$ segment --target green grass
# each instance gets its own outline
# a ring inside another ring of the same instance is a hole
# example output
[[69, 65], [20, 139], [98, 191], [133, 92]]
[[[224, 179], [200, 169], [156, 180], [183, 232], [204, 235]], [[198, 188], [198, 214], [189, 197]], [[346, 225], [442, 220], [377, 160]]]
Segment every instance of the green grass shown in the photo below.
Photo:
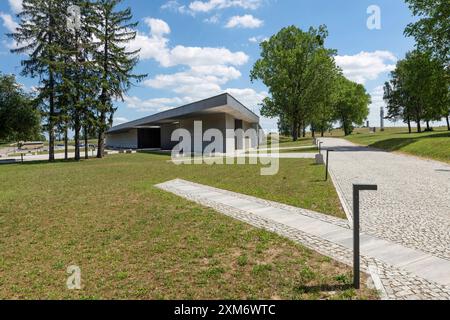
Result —
[[447, 128], [437, 128], [434, 132], [416, 133], [409, 134], [407, 128], [387, 128], [385, 132], [378, 132], [374, 134], [366, 133], [357, 133], [347, 137], [345, 139], [357, 144], [382, 149], [388, 151], [396, 151], [416, 156], [442, 161], [450, 163], [450, 132], [445, 129]]
[[[154, 185], [177, 177], [338, 215], [342, 215], [337, 197], [331, 184], [323, 182], [323, 168], [315, 166], [308, 160], [282, 161], [280, 174], [274, 177], [261, 177], [257, 166], [176, 166], [167, 162], [168, 157], [145, 154], [111, 156], [103, 160], [95, 159], [79, 163], [65, 162], [0, 166], [0, 277], [0, 299], [260, 299], [374, 299], [377, 295], [370, 290], [353, 291], [338, 279], [351, 277], [351, 269], [292, 242], [268, 232], [259, 230], [171, 194], [155, 189]], [[66, 267], [77, 264], [82, 270], [82, 291], [70, 291], [66, 289]], [[306, 277], [303, 270], [311, 270]]]

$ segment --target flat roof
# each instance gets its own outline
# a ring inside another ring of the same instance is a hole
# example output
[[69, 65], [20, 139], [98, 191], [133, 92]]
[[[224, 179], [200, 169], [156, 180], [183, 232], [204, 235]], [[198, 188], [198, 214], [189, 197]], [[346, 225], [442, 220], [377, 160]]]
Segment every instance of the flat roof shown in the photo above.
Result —
[[234, 115], [238, 119], [247, 121], [251, 123], [259, 123], [259, 117], [228, 93], [225, 93], [220, 95], [192, 103], [176, 108], [156, 114], [136, 120], [113, 127], [106, 133], [112, 133], [137, 128], [144, 126], [159, 125], [176, 121], [191, 116], [212, 113], [226, 113]]

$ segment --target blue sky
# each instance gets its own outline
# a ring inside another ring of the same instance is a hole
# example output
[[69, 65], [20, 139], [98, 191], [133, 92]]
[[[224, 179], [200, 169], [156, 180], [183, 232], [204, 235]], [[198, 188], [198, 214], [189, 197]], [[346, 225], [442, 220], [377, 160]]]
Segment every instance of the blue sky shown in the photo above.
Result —
[[[327, 46], [338, 50], [337, 61], [349, 78], [365, 85], [373, 100], [370, 118], [372, 125], [379, 125], [379, 107], [383, 105], [381, 87], [388, 78], [389, 71], [394, 67], [397, 59], [401, 59], [414, 45], [413, 39], [404, 38], [403, 31], [406, 25], [414, 19], [403, 0], [182, 0], [124, 0], [122, 5], [131, 7], [136, 20], [140, 22], [138, 39], [129, 47], [142, 49], [140, 62], [135, 72], [149, 75], [145, 80], [128, 92], [124, 103], [118, 101], [115, 125], [223, 92], [228, 91], [254, 111], [259, 112], [258, 104], [267, 94], [267, 90], [262, 83], [250, 83], [249, 74], [253, 64], [259, 57], [259, 42], [289, 25], [295, 25], [303, 29], [323, 24], [327, 25], [330, 35], [327, 41]], [[0, 72], [19, 74], [21, 56], [8, 53], [12, 42], [4, 34], [14, 28], [15, 14], [20, 8], [21, 0], [0, 0]], [[367, 26], [368, 15], [367, 10], [370, 5], [377, 5], [381, 10], [381, 30], [370, 30]], [[31, 88], [37, 81], [18, 76], [18, 80], [27, 88]], [[276, 128], [276, 120], [262, 119], [264, 129]]]

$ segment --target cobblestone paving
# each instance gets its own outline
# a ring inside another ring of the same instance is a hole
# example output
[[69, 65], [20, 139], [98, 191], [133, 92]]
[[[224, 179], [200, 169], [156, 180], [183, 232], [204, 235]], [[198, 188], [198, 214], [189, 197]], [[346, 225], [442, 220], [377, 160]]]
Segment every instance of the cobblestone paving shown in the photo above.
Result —
[[342, 139], [323, 138], [323, 147], [336, 150], [330, 154], [330, 167], [331, 175], [347, 210], [347, 214], [351, 216], [352, 200], [352, 183], [374, 183], [379, 185], [379, 192], [364, 192], [361, 196], [361, 218], [362, 230], [366, 233], [415, 249], [428, 253], [440, 258], [450, 260], [450, 166], [436, 161], [425, 160], [415, 157], [385, 152], [357, 146]]
[[[280, 223], [275, 222], [250, 213], [246, 211], [238, 209], [212, 201], [200, 196], [196, 196], [189, 192], [185, 192], [173, 186], [176, 180], [171, 182], [157, 185], [158, 188], [175, 194], [205, 206], [212, 208], [221, 213], [256, 227], [270, 231], [278, 234], [303, 245], [304, 246], [336, 260], [347, 265], [352, 266], [353, 256], [352, 250], [342, 246]], [[377, 286], [383, 299], [410, 300], [422, 299], [427, 300], [450, 300], [450, 288], [426, 280], [370, 257], [361, 256], [361, 267], [363, 272], [370, 274], [369, 270], [376, 270], [376, 277], [378, 277], [381, 283], [381, 288]], [[348, 227], [347, 221], [306, 210], [295, 208], [269, 201], [264, 200], [232, 192], [201, 185], [202, 188], [206, 188], [210, 191], [217, 191], [247, 200], [257, 201], [262, 204], [266, 203], [279, 208], [286, 209], [333, 224], [343, 227]], [[201, 186], [192, 182], [182, 181], [183, 184], [190, 184], [193, 186]]]

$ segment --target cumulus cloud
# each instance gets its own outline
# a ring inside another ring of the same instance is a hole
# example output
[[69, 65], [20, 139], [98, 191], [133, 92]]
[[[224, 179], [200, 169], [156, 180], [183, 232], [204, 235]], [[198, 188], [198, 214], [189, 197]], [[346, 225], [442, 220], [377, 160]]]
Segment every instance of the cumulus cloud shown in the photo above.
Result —
[[12, 11], [17, 14], [18, 12], [19, 14], [22, 10], [23, 6], [22, 7], [23, 0], [9, 0], [9, 4], [11, 8]]
[[145, 18], [144, 20], [145, 22], [149, 27], [151, 31], [151, 34], [158, 38], [162, 37], [167, 34], [170, 34], [171, 30], [168, 24], [164, 21], [159, 19], [149, 18]]
[[[223, 85], [232, 80], [238, 79], [242, 76], [240, 72], [236, 67], [243, 65], [248, 62], [249, 57], [243, 52], [233, 52], [225, 48], [199, 47], [190, 47], [178, 45], [173, 47], [169, 47], [169, 40], [167, 36], [170, 32], [170, 27], [162, 20], [147, 18], [145, 21], [151, 31], [147, 34], [143, 33], [139, 33], [136, 39], [130, 46], [131, 50], [141, 49], [141, 60], [152, 59], [157, 61], [163, 68], [176, 67], [183, 69], [174, 73], [157, 75], [152, 78], [145, 81], [143, 84], [151, 88], [169, 90], [183, 97], [188, 96], [193, 99], [200, 98], [204, 98], [208, 95], [216, 94], [220, 93]], [[183, 98], [182, 101], [188, 100]]]
[[231, 17], [226, 25], [226, 28], [248, 28], [252, 29], [261, 27], [263, 25], [263, 21], [254, 17], [251, 15], [246, 15], [242, 16], [235, 16]]
[[180, 13], [184, 14], [185, 13], [189, 13], [190, 11], [185, 5], [181, 5], [177, 0], [172, 0], [168, 1], [160, 7], [164, 10], [169, 10], [171, 11]]
[[395, 70], [395, 65], [397, 61], [397, 57], [392, 53], [388, 51], [384, 51], [364, 52], [364, 51], [354, 55], [336, 56], [336, 62], [343, 70], [345, 76], [351, 80], [363, 84], [370, 80], [376, 80], [381, 74]]
[[236, 88], [231, 88], [224, 90], [228, 93], [234, 97], [251, 110], [255, 112], [259, 112], [260, 105], [265, 98], [268, 97], [268, 93], [264, 91], [258, 92], [253, 89], [249, 88], [240, 89]]
[[181, 98], [177, 97], [171, 98], [162, 98], [144, 99], [134, 96], [125, 96], [124, 101], [127, 105], [127, 107], [136, 110], [140, 112], [153, 113], [161, 112], [195, 101], [191, 99], [193, 98], [187, 97]]
[[113, 122], [114, 126], [115, 126], [125, 123], [129, 122], [131, 120], [126, 119], [128, 118], [122, 117], [115, 117], [113, 120]]
[[269, 39], [267, 37], [259, 36], [255, 36], [250, 38], [247, 40], [251, 43], [256, 43], [254, 44], [260, 43]]
[[224, 9], [235, 7], [239, 7], [245, 9], [256, 9], [260, 7], [262, 3], [262, 0], [209, 0], [207, 1], [194, 1], [189, 4], [189, 9], [195, 12], [209, 12], [213, 10]]
[[169, 39], [165, 36], [170, 34], [170, 28], [166, 22], [158, 19], [146, 18], [145, 21], [151, 30], [149, 34], [139, 32], [135, 40], [129, 44], [129, 50], [141, 49], [140, 57], [142, 60], [153, 59], [160, 63], [164, 67], [171, 67], [179, 65], [196, 66], [232, 65], [239, 66], [247, 63], [249, 57], [243, 52], [232, 52], [225, 48], [197, 47], [188, 47], [179, 45], [172, 48], [169, 47]]
[[19, 27], [18, 23], [14, 21], [13, 17], [11, 15], [0, 12], [0, 17], [3, 21], [3, 26], [10, 32], [15, 32], [18, 27]]

